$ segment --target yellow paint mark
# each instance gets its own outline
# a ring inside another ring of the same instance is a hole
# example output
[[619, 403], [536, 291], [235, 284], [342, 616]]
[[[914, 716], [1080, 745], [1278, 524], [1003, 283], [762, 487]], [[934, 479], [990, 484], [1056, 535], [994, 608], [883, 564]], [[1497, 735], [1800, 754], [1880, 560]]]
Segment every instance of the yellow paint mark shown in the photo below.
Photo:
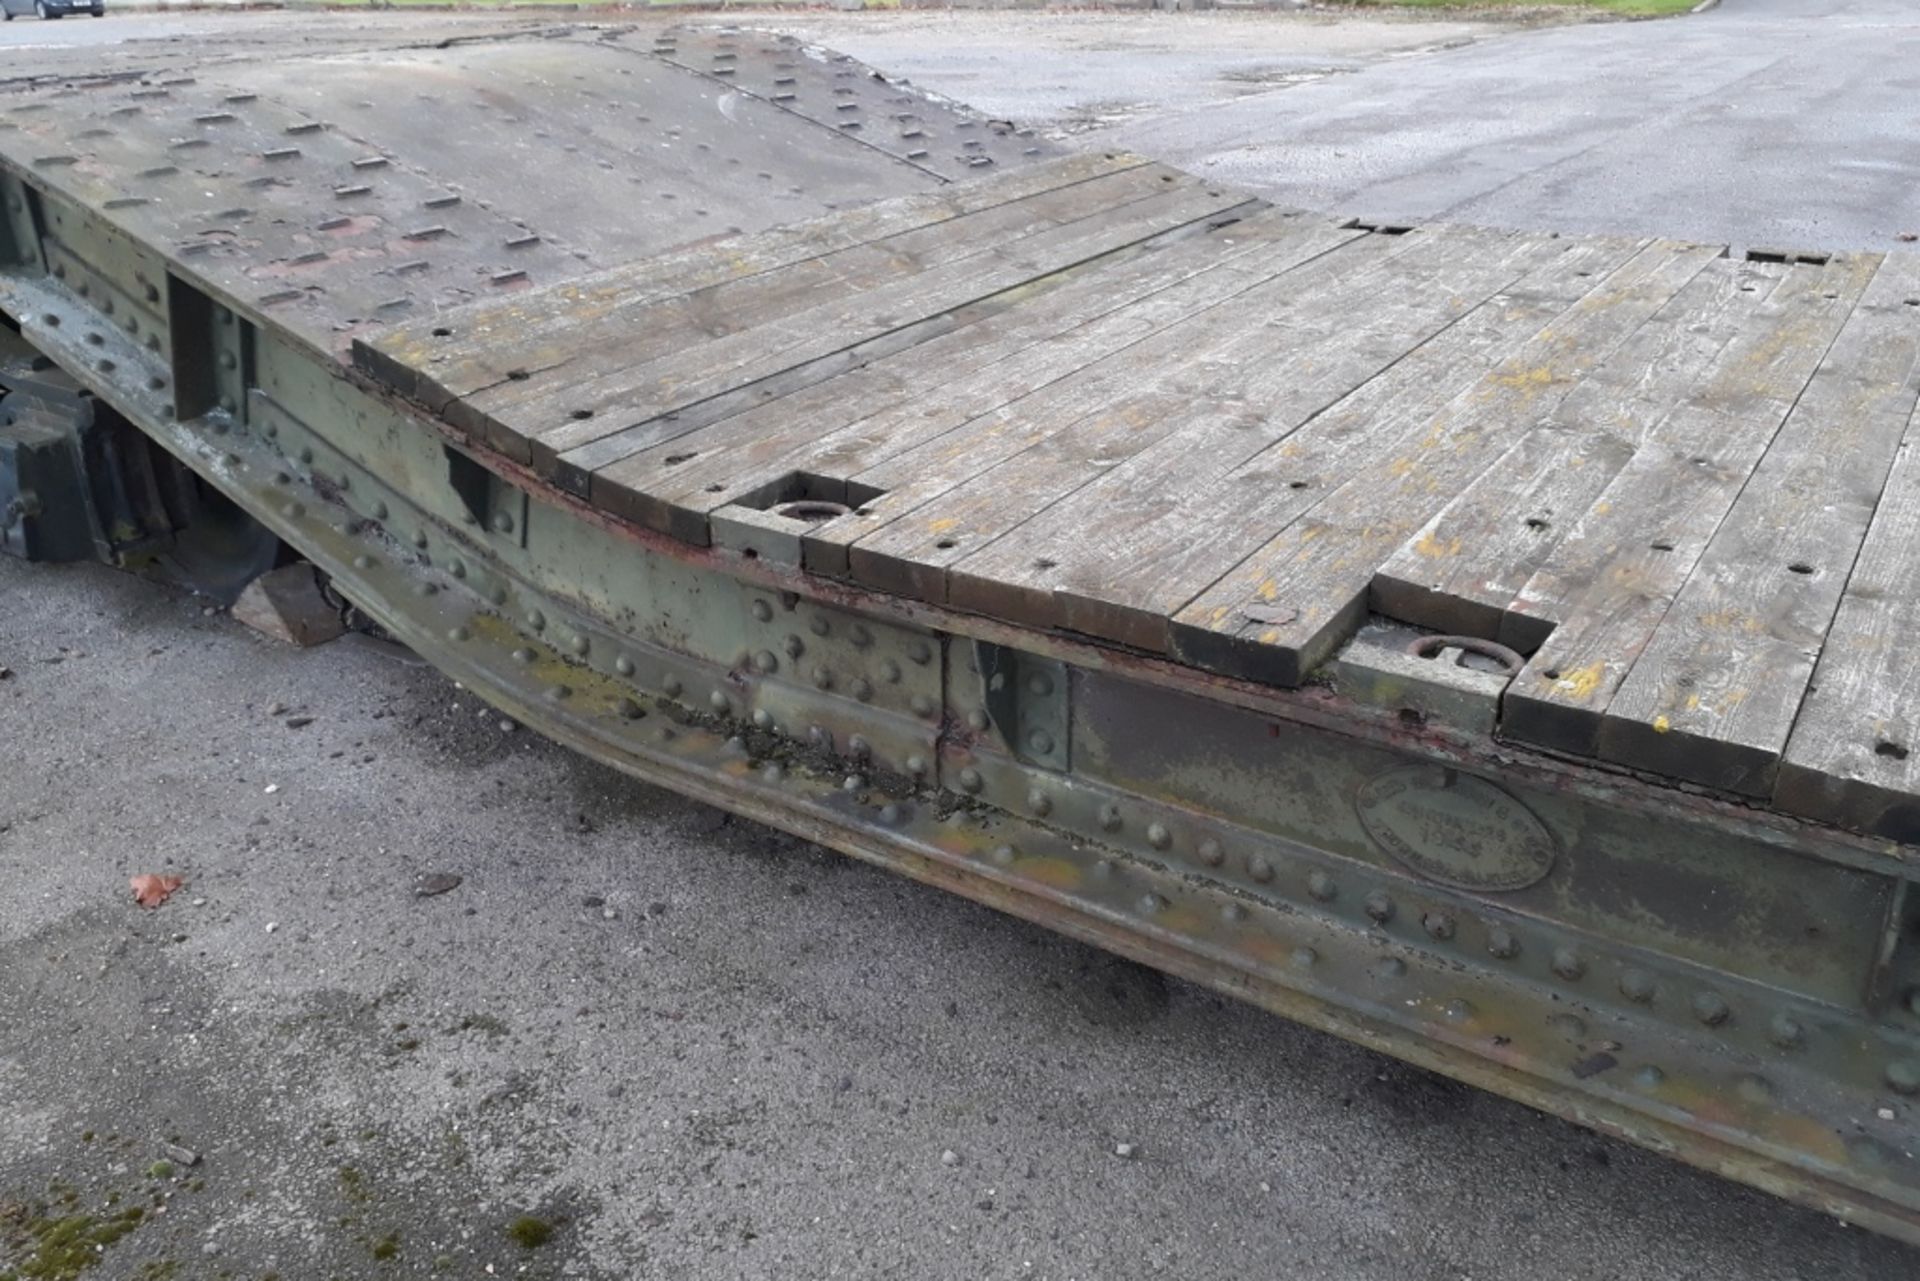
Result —
[[959, 519], [949, 517], [934, 520], [928, 523], [929, 532], [936, 533], [946, 533], [959, 525]]
[[1604, 664], [1597, 662], [1581, 669], [1564, 674], [1556, 683], [1556, 687], [1575, 701], [1587, 702], [1597, 690], [1604, 674]]
[[1690, 712], [1699, 710], [1701, 703], [1700, 697], [1696, 692], [1688, 696], [1686, 704], [1686, 709]]
[[1670, 732], [1671, 726], [1670, 719], [1666, 715], [1662, 714], [1653, 719], [1652, 726], [1656, 733], [1665, 734]]
[[1458, 537], [1442, 542], [1429, 531], [1415, 542], [1415, 549], [1419, 554], [1432, 558], [1440, 558], [1456, 556], [1461, 552], [1462, 540]]
[[1533, 390], [1550, 385], [1553, 381], [1552, 371], [1543, 365], [1532, 369], [1510, 373], [1495, 375], [1494, 380], [1498, 385], [1517, 390]]
[[1404, 458], [1396, 458], [1390, 467], [1390, 474], [1396, 478], [1404, 477], [1412, 472], [1416, 466], [1412, 459]]
[[1276, 599], [1278, 592], [1277, 581], [1269, 577], [1260, 583], [1255, 591], [1263, 600], [1271, 602]]
[[1278, 630], [1273, 629], [1267, 629], [1260, 634], [1259, 641], [1264, 644], [1272, 644], [1277, 643], [1279, 636]]

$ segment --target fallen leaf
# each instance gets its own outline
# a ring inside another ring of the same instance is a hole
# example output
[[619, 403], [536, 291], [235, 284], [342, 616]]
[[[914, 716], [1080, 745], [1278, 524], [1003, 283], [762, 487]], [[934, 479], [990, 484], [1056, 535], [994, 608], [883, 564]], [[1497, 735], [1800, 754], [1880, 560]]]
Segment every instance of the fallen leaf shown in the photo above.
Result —
[[144, 908], [157, 908], [183, 885], [182, 877], [168, 875], [145, 874], [131, 877], [130, 884], [137, 903]]

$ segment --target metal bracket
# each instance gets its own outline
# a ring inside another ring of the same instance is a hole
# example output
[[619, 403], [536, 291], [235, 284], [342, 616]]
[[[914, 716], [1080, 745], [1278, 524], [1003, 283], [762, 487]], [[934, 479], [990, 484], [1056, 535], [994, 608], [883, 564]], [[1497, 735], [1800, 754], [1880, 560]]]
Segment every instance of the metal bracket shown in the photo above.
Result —
[[1023, 763], [1063, 773], [1070, 768], [1071, 705], [1069, 676], [1065, 664], [1013, 649], [978, 641], [973, 644], [973, 668], [980, 678], [985, 716], [1010, 752]]
[[[1486, 654], [1472, 638], [1433, 637], [1404, 624], [1377, 619], [1363, 626], [1331, 664], [1336, 685], [1342, 694], [1357, 702], [1397, 710], [1405, 719], [1419, 724], [1431, 719], [1465, 731], [1492, 735], [1497, 721], [1500, 697], [1512, 675], [1502, 657]], [[1430, 651], [1423, 654], [1411, 652], [1416, 645]]]

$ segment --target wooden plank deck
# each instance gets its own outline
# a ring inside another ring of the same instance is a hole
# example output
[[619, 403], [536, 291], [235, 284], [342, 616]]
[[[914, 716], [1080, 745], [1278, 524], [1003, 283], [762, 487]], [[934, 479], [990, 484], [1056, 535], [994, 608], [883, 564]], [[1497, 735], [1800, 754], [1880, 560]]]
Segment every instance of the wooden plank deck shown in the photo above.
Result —
[[1036, 164], [1004, 179], [679, 251], [360, 336], [356, 365], [607, 511], [686, 540], [791, 560], [811, 571], [1037, 628], [1062, 629], [1240, 678], [1292, 687], [1307, 681], [1370, 614], [1513, 645], [1527, 658], [1501, 701], [1502, 738], [1740, 794], [1806, 817], [1920, 843], [1920, 591], [1920, 473], [1908, 448], [1920, 435], [1920, 256], [1849, 255], [1793, 263], [1735, 261], [1717, 246], [1435, 227], [1385, 233], [1268, 207], [1135, 157], [1098, 156]]

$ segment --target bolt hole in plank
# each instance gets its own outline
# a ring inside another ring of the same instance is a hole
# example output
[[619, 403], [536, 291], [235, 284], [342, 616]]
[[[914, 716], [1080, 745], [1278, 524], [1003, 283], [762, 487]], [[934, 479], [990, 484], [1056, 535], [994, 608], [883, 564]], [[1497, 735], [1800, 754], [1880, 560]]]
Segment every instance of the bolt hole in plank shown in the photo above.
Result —
[[1674, 550], [1675, 544], [1670, 541], [1660, 540], [1650, 544], [1651, 549], [1660, 552], [1670, 552]]
[[591, 409], [575, 409], [570, 412], [570, 417], [577, 421], [591, 419], [594, 415], [595, 411]]
[[1524, 522], [1527, 528], [1535, 530], [1544, 530], [1550, 525], [1547, 519], [1539, 517], [1528, 517]]
[[947, 550], [954, 548], [958, 545], [958, 540], [948, 537], [937, 541], [935, 545], [938, 549]]
[[434, 337], [450, 337], [453, 333], [453, 329], [446, 327], [434, 327], [431, 332]]
[[1877, 756], [1898, 761], [1903, 761], [1909, 757], [1909, 749], [1903, 745], [1889, 740], [1882, 740], [1876, 743], [1874, 750]]
[[1803, 562], [1793, 562], [1788, 567], [1789, 571], [1798, 575], [1812, 575], [1815, 571], [1815, 567], [1810, 564]]
[[698, 452], [688, 452], [669, 455], [663, 460], [665, 464], [671, 466], [682, 464], [696, 457]]
[[1308, 488], [1309, 482], [1305, 480], [1294, 480], [1287, 483], [1289, 489], [1298, 490]]
[[507, 375], [508, 381], [527, 381], [531, 376], [530, 372], [524, 369], [514, 369], [508, 371]]

